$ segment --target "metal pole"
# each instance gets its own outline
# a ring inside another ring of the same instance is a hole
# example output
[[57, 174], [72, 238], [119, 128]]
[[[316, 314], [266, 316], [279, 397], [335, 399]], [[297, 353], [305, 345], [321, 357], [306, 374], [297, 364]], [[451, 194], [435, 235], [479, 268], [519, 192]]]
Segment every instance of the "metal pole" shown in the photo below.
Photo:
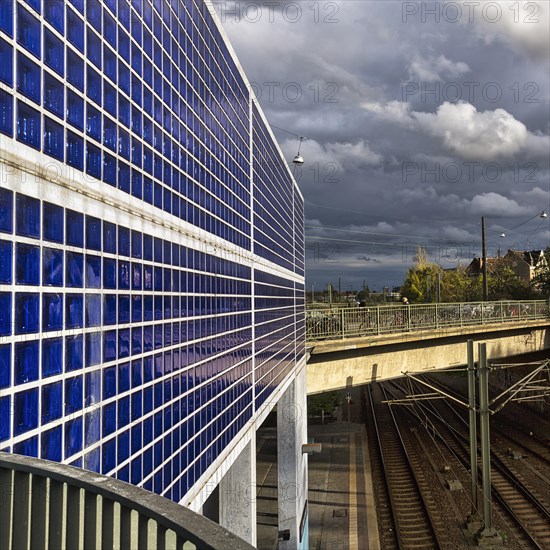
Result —
[[483, 301], [488, 301], [488, 290], [487, 269], [486, 244], [485, 225], [485, 221], [483, 216], [482, 219], [482, 266], [483, 288]]
[[477, 420], [476, 415], [476, 368], [474, 360], [474, 345], [473, 340], [467, 340], [467, 347], [468, 369], [468, 386], [469, 408], [469, 422], [470, 444], [470, 458], [471, 480], [471, 497], [472, 501], [471, 510], [471, 518], [477, 516], [478, 495], [477, 486], [478, 471], [477, 460], [477, 428], [476, 424]]
[[491, 503], [491, 473], [490, 450], [489, 412], [488, 381], [488, 373], [486, 349], [486, 343], [478, 344], [479, 366], [479, 387], [480, 409], [481, 444], [482, 466], [483, 504], [483, 512], [484, 526], [481, 537], [490, 537], [496, 534], [492, 526]]

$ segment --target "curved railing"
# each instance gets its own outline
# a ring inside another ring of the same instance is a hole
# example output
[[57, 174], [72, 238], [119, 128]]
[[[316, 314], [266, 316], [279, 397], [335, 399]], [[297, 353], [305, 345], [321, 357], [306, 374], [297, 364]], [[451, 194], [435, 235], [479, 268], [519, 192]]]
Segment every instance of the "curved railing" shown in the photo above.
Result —
[[215, 523], [196, 513], [167, 499], [134, 486], [109, 477], [58, 463], [23, 456], [0, 453], [0, 549], [5, 550], [18, 550], [38, 548], [55, 550], [62, 549], [75, 550], [83, 548], [109, 550], [115, 548], [123, 550], [161, 549], [188, 550], [252, 550], [253, 547]]
[[549, 302], [542, 300], [533, 300], [529, 301], [505, 301], [401, 305], [388, 306], [322, 309], [306, 309], [306, 337], [308, 341], [331, 339], [353, 338], [372, 335], [431, 330], [449, 327], [471, 326], [484, 324], [516, 322], [549, 318]]

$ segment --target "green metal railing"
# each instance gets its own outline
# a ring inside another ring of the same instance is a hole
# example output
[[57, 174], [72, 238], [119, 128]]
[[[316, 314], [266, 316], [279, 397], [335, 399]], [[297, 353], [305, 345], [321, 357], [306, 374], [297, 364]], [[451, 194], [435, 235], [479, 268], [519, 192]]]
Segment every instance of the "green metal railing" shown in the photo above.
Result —
[[529, 301], [506, 301], [402, 305], [370, 307], [360, 307], [341, 309], [306, 309], [306, 337], [308, 341], [352, 338], [373, 335], [429, 330], [450, 327], [470, 326], [494, 323], [505, 323], [549, 318], [549, 302], [542, 300], [533, 300]]
[[0, 549], [21, 550], [40, 548], [47, 550], [110, 549], [133, 550], [143, 549], [184, 550], [253, 550], [252, 546], [215, 523], [200, 515], [167, 499], [134, 486], [106, 476], [57, 463], [23, 456], [0, 453]]

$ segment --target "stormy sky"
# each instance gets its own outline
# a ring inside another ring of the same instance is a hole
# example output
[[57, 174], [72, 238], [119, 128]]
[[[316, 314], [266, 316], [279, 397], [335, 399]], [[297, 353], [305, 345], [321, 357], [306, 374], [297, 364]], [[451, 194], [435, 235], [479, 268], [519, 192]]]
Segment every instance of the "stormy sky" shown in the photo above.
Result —
[[486, 216], [489, 255], [496, 255], [498, 250], [544, 248], [550, 244], [549, 219], [538, 215], [550, 205], [549, 157], [549, 2], [503, 2], [489, 1], [425, 2], [352, 0], [338, 1], [217, 1], [213, 3], [245, 71], [289, 162], [297, 152], [300, 135], [305, 137], [300, 149], [306, 162], [295, 175], [306, 202], [306, 273], [308, 288], [340, 283], [343, 291], [360, 287], [365, 280], [371, 289], [399, 286], [418, 246], [423, 244], [430, 258], [446, 267], [466, 265], [481, 252], [481, 216]]

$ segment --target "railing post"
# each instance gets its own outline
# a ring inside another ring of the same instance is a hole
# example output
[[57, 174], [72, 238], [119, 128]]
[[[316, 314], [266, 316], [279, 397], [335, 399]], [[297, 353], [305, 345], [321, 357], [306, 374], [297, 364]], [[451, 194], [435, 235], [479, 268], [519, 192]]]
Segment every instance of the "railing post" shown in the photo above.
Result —
[[500, 302], [500, 321], [502, 322], [504, 321], [503, 308], [503, 304], [504, 303]]
[[462, 304], [463, 303], [459, 303], [459, 317], [460, 325], [462, 328], [463, 324], [462, 305]]
[[435, 328], [438, 329], [439, 327], [439, 312], [438, 305], [436, 302], [435, 307]]
[[346, 338], [345, 337], [345, 326], [344, 322], [345, 318], [345, 310], [343, 307], [341, 310], [341, 329], [342, 339]]
[[376, 309], [376, 332], [379, 336], [380, 332], [380, 306], [377, 306]]
[[518, 300], [517, 304], [518, 310], [518, 320], [522, 319], [521, 318], [521, 304]]
[[407, 331], [410, 332], [411, 330], [411, 305], [406, 305], [407, 317]]
[[481, 302], [481, 324], [485, 323], [484, 322], [484, 302]]

